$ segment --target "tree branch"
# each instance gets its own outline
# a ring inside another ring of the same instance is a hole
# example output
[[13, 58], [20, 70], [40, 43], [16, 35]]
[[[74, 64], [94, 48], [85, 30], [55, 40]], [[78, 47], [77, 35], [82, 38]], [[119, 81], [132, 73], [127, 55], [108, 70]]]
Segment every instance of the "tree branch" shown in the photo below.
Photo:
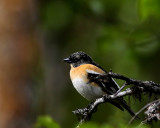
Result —
[[[160, 105], [160, 99], [153, 101], [150, 103], [149, 103], [142, 108], [136, 113], [135, 112], [135, 116], [132, 117], [128, 124], [129, 125], [133, 122], [136, 117], [137, 116], [143, 111], [150, 106], [155, 103], [157, 103], [153, 108], [152, 106], [152, 110], [155, 110], [156, 107]], [[147, 121], [146, 119], [144, 122], [143, 120], [143, 123]], [[148, 115], [149, 115], [149, 114], [148, 113]]]
[[[95, 80], [101, 80], [101, 82], [106, 81], [106, 79], [110, 78], [114, 78], [119, 79], [125, 81], [125, 83], [115, 94], [111, 95], [105, 95], [102, 97], [97, 99], [92, 103], [87, 106], [87, 107], [73, 111], [73, 113], [77, 115], [80, 120], [79, 125], [77, 127], [83, 123], [90, 120], [92, 116], [93, 113], [96, 112], [98, 105], [102, 104], [103, 103], [111, 101], [120, 97], [123, 97], [129, 95], [142, 94], [143, 92], [147, 92], [156, 94], [160, 94], [160, 84], [158, 84], [152, 81], [145, 81], [135, 80], [119, 74], [111, 72], [107, 72], [109, 73], [104, 75], [96, 74], [96, 78], [94, 73], [94, 77], [90, 76]], [[138, 112], [136, 113], [135, 117], [134, 116], [130, 122], [132, 122], [139, 113], [148, 107], [152, 102], [151, 103], [147, 105]], [[121, 91], [128, 85], [132, 85], [132, 87], [128, 88], [124, 91]]]
[[[109, 77], [118, 79], [126, 81], [126, 82], [128, 85], [132, 85], [142, 87], [144, 87], [145, 91], [149, 92], [158, 93], [159, 95], [160, 91], [160, 84], [158, 84], [152, 81], [145, 81], [135, 80], [131, 78], [129, 78], [125, 76], [115, 73], [111, 72], [108, 73], [108, 74], [101, 76], [104, 77]], [[100, 75], [99, 77], [101, 77]]]

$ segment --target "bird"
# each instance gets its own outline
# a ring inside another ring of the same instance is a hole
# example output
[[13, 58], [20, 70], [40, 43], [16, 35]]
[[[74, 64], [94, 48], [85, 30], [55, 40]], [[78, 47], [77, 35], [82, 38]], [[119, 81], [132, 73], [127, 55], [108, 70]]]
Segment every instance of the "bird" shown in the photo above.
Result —
[[[73, 53], [68, 57], [64, 59], [64, 63], [65, 62], [69, 63], [71, 67], [70, 72], [70, 78], [75, 89], [86, 99], [93, 102], [94, 101], [98, 98], [99, 98], [106, 94], [111, 95], [116, 93], [120, 88], [113, 78], [109, 78], [103, 81], [95, 78], [93, 77], [97, 77], [99, 75], [103, 75], [107, 74], [107, 70], [106, 72], [100, 65], [93, 61], [93, 60], [89, 55], [82, 51], [78, 51], [78, 52]], [[135, 114], [132, 109], [128, 106], [125, 100], [121, 97], [117, 99], [109, 102], [111, 103], [111, 104], [117, 107], [121, 110], [124, 111], [124, 109], [128, 111], [129, 112], [131, 116], [135, 116]]]

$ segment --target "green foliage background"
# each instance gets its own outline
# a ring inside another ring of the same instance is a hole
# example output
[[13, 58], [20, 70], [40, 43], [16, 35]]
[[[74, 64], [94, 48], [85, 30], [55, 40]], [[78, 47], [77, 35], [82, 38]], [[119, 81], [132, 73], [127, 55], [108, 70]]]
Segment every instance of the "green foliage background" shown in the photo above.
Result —
[[[69, 128], [74, 127], [78, 123], [75, 116], [71, 112], [72, 110], [86, 106], [89, 102], [82, 98], [74, 89], [69, 78], [69, 65], [64, 64], [61, 60], [76, 51], [83, 51], [89, 54], [98, 63], [107, 70], [112, 69], [113, 72], [119, 73], [136, 79], [145, 80], [151, 80], [160, 83], [159, 77], [160, 67], [159, 69], [160, 61], [160, 0], [80, 0], [41, 0], [39, 4], [40, 18], [40, 26], [42, 33], [44, 42], [43, 47], [44, 52], [43, 57], [43, 72], [41, 78], [44, 79], [36, 78], [46, 86], [42, 88], [44, 94], [41, 99], [43, 100], [39, 109], [39, 114], [46, 114], [52, 117], [60, 126], [50, 122], [51, 118], [47, 117], [43, 121], [43, 118], [39, 118], [38, 121], [48, 128], [54, 127], [57, 128], [62, 127]], [[96, 122], [83, 127], [85, 128], [94, 127], [108, 128], [124, 126], [131, 117], [127, 112], [123, 112], [109, 104], [103, 104], [98, 109], [97, 113], [93, 115], [92, 122]], [[139, 110], [143, 105], [147, 103], [147, 99], [145, 98], [140, 102], [133, 100], [130, 104], [134, 111]], [[40, 127], [38, 123], [34, 127], [39, 128]], [[47, 121], [51, 125], [47, 127]]]

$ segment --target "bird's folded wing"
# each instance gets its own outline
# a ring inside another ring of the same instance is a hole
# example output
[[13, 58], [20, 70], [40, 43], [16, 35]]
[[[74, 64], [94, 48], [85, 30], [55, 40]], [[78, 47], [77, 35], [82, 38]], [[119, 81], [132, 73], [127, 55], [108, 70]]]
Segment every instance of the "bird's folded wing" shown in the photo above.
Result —
[[104, 77], [103, 78], [104, 74], [99, 73], [92, 70], [86, 70], [88, 74], [88, 78], [90, 81], [88, 82], [94, 82], [99, 85], [102, 89], [102, 90], [108, 94], [113, 94], [117, 91], [119, 90], [119, 86], [118, 85], [112, 78]]

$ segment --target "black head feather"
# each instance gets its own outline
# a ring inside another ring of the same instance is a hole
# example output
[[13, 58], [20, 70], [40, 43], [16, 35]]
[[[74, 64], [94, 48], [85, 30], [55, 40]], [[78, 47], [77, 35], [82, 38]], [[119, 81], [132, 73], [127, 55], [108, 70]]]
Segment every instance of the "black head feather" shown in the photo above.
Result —
[[101, 66], [93, 61], [91, 57], [84, 52], [80, 51], [78, 52], [76, 52], [70, 55], [68, 58], [64, 59], [64, 61], [68, 63], [73, 65], [73, 67], [77, 67], [83, 64], [92, 64], [98, 67], [104, 71], [106, 72]]
[[91, 57], [85, 53], [81, 51], [77, 52], [76, 52], [70, 55], [68, 58], [64, 59], [64, 61], [71, 64], [75, 67], [79, 66], [83, 64], [91, 64], [93, 61]]

